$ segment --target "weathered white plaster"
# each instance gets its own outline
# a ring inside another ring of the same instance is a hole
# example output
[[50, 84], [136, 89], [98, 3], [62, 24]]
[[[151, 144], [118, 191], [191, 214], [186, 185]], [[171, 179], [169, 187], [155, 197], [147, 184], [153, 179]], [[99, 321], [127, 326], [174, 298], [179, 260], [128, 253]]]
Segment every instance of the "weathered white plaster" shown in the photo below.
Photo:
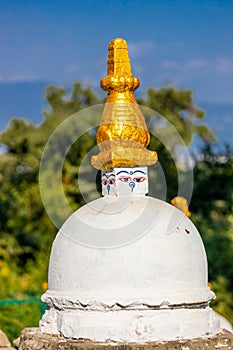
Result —
[[223, 331], [224, 329], [226, 330], [232, 333], [233, 333], [233, 327], [231, 323], [224, 317], [218, 313], [216, 312], [215, 311], [215, 315], [218, 320], [219, 320], [220, 324], [220, 327]]
[[[41, 298], [51, 307], [40, 323], [41, 331], [47, 333], [52, 329], [67, 337], [84, 338], [95, 340], [137, 341], [168, 340], [180, 338], [193, 338], [209, 334], [216, 334], [219, 330], [219, 322], [208, 305], [214, 294], [207, 285], [207, 262], [204, 247], [198, 232], [190, 220], [179, 210], [167, 203], [150, 197], [136, 195], [129, 197], [122, 196], [116, 197], [110, 196], [99, 199], [84, 206], [77, 211], [64, 223], [54, 242], [51, 255], [49, 271], [49, 289]], [[57, 319], [52, 310], [58, 310]]]
[[43, 321], [40, 321], [40, 330], [42, 333], [53, 334], [59, 334], [58, 316], [59, 312], [58, 309], [54, 308], [50, 308], [49, 310], [46, 310], [43, 316]]
[[[60, 311], [58, 318], [59, 331], [60, 335], [70, 338], [80, 338], [89, 339], [97, 341], [118, 341], [137, 342], [141, 343], [155, 340], [162, 341], [177, 339], [189, 339], [208, 336], [216, 333], [216, 326], [218, 323], [213, 312], [209, 307], [205, 309], [182, 309], [172, 310], [168, 309], [160, 310], [140, 310], [103, 312], [91, 311]], [[47, 333], [46, 325], [43, 330]]]

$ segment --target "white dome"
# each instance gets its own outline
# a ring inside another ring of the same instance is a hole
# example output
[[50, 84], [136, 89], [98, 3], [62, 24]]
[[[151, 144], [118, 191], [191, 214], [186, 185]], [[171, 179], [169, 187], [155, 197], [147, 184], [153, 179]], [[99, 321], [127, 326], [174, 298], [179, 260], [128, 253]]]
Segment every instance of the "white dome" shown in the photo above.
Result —
[[203, 244], [198, 232], [193, 224], [183, 213], [167, 203], [150, 197], [135, 196], [130, 198], [126, 197], [116, 197], [101, 198], [84, 206], [74, 213], [65, 223], [60, 230], [54, 242], [50, 259], [49, 276], [49, 290], [53, 294], [75, 296], [82, 303], [99, 302], [108, 304], [119, 303], [123, 305], [138, 302], [153, 305], [159, 305], [164, 302], [169, 304], [202, 303], [212, 299], [213, 295], [207, 285], [207, 260]]
[[219, 330], [216, 318], [209, 304], [214, 295], [207, 286], [207, 261], [204, 247], [199, 234], [192, 222], [180, 211], [171, 205], [159, 200], [145, 196], [119, 197], [108, 196], [94, 201], [84, 206], [71, 215], [59, 231], [52, 248], [49, 270], [49, 289], [41, 298], [49, 307], [40, 323], [40, 330], [45, 333], [57, 333], [66, 337], [83, 338], [100, 341], [112, 340], [119, 341], [142, 341], [167, 340], [179, 338], [193, 338], [209, 334], [214, 334]]

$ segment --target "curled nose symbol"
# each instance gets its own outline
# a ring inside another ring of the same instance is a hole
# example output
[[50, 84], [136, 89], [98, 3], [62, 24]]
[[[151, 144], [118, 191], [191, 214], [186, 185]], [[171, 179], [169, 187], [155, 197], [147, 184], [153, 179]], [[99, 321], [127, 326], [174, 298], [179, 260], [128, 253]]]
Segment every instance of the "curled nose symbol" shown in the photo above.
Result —
[[134, 182], [130, 182], [129, 185], [131, 189], [132, 193], [133, 192], [135, 185], [135, 183]]

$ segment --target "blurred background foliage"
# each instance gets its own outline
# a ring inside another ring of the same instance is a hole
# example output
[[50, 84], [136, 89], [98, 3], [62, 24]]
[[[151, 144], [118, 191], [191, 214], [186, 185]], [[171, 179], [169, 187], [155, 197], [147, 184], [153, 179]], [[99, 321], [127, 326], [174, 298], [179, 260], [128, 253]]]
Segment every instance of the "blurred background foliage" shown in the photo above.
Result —
[[[42, 293], [46, 288], [48, 264], [51, 246], [57, 231], [46, 213], [40, 196], [39, 181], [40, 160], [45, 146], [50, 136], [57, 126], [71, 115], [87, 107], [104, 102], [90, 87], [82, 87], [80, 83], [75, 83], [71, 92], [62, 87], [48, 86], [45, 92], [47, 107], [43, 114], [44, 118], [40, 125], [35, 125], [23, 119], [13, 118], [6, 129], [0, 135], [0, 143], [7, 145], [6, 152], [0, 155], [0, 285], [0, 300], [6, 297], [19, 298], [35, 291]], [[203, 239], [207, 253], [209, 266], [209, 279], [217, 296], [213, 304], [216, 310], [233, 322], [233, 216], [232, 212], [233, 196], [233, 152], [228, 146], [222, 147], [215, 145], [215, 137], [203, 121], [205, 112], [194, 104], [191, 90], [174, 89], [171, 85], [159, 89], [149, 88], [144, 99], [139, 98], [138, 102], [159, 112], [176, 128], [187, 146], [194, 140], [198, 140], [199, 150], [193, 157], [194, 186], [190, 209], [192, 213], [191, 219], [197, 227]], [[96, 127], [89, 132], [84, 133], [68, 151], [63, 166], [63, 188], [71, 208], [75, 211], [88, 200], [93, 200], [93, 190], [99, 195], [91, 177], [91, 166], [83, 167], [80, 175], [79, 168], [86, 154], [96, 145], [95, 135]], [[158, 152], [159, 162], [165, 175], [167, 190], [165, 198], [169, 203], [177, 194], [177, 172], [176, 165], [170, 153], [158, 139], [152, 136], [150, 147]], [[48, 169], [48, 188], [53, 181], [53, 177], [57, 170], [56, 166], [52, 169]], [[78, 175], [85, 182], [85, 199], [80, 191], [78, 184]], [[158, 115], [148, 129], [153, 130], [160, 122]], [[151, 178], [156, 177], [156, 167], [151, 172]], [[57, 151], [53, 149], [53, 156], [56, 161]], [[159, 197], [157, 192], [152, 190], [152, 195]]]

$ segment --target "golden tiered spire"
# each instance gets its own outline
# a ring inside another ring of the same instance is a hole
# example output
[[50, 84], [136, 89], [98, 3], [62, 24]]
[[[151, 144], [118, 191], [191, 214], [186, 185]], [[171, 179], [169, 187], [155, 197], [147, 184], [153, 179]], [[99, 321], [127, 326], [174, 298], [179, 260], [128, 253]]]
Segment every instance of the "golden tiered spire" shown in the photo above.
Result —
[[97, 142], [101, 152], [96, 156], [92, 156], [92, 165], [98, 169], [104, 170], [119, 167], [145, 166], [153, 164], [157, 161], [157, 153], [146, 149], [146, 147], [149, 143], [150, 137], [144, 118], [136, 101], [134, 96], [134, 92], [140, 84], [139, 78], [134, 78], [131, 71], [130, 60], [128, 54], [128, 50], [126, 41], [118, 38], [114, 40], [109, 44], [108, 67], [107, 76], [101, 80], [101, 87], [106, 91], [108, 91], [108, 95], [100, 125], [97, 134]]

